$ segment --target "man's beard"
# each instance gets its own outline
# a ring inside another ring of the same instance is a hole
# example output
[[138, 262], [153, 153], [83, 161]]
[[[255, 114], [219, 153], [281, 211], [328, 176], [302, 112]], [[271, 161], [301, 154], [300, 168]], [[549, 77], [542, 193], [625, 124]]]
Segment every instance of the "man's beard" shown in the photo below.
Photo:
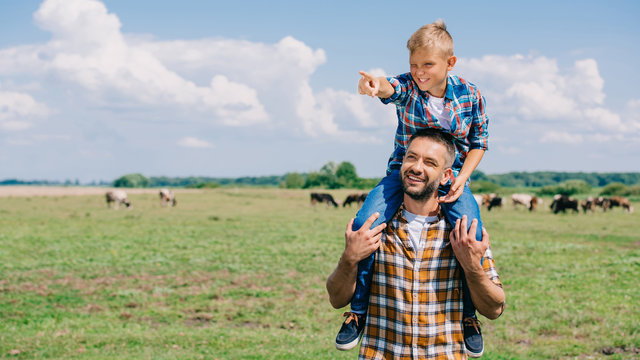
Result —
[[401, 179], [403, 190], [408, 196], [414, 200], [419, 201], [424, 201], [428, 199], [433, 196], [434, 192], [438, 189], [439, 183], [442, 176], [429, 182], [420, 190], [414, 190], [408, 189], [405, 183], [406, 175], [403, 174]]

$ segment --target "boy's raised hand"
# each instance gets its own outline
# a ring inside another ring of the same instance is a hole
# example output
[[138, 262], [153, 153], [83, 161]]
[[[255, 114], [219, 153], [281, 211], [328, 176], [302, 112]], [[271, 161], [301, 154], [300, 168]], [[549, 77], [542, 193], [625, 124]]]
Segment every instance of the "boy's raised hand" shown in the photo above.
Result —
[[360, 94], [368, 95], [374, 98], [378, 93], [380, 89], [380, 80], [364, 71], [359, 71], [359, 74], [362, 76], [358, 83], [358, 89]]
[[457, 177], [452, 181], [449, 192], [443, 196], [439, 197], [439, 202], [449, 203], [457, 200], [462, 194], [464, 190], [464, 183], [467, 181], [459, 177]]

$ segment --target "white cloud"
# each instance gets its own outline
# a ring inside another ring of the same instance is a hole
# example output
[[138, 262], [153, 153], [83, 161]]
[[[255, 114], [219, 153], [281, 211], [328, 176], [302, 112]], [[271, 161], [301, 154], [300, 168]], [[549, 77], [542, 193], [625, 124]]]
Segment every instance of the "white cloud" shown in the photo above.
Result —
[[577, 60], [570, 69], [560, 69], [556, 60], [542, 56], [532, 56], [515, 55], [509, 56], [488, 55], [475, 59], [460, 59], [455, 68], [468, 80], [477, 84], [481, 84], [480, 88], [490, 104], [494, 104], [493, 109], [505, 114], [519, 114], [523, 120], [547, 120], [576, 121], [584, 116], [584, 111], [603, 104], [605, 96], [603, 91], [604, 81], [599, 74], [597, 64], [594, 59]]
[[146, 106], [152, 105], [184, 107], [211, 114], [212, 120], [225, 124], [253, 124], [267, 121], [269, 117], [257, 96], [257, 92], [248, 85], [233, 81], [220, 74], [215, 74], [207, 86], [198, 86], [165, 66], [159, 59], [146, 49], [129, 45], [120, 31], [121, 23], [115, 14], [109, 14], [103, 3], [93, 0], [45, 0], [34, 15], [37, 25], [52, 33], [53, 39], [45, 45], [10, 48], [0, 52], [0, 64], [6, 69], [21, 70], [32, 75], [32, 71], [49, 73], [89, 91], [95, 95], [92, 99], [104, 98], [102, 106], [111, 106], [115, 100]]
[[204, 140], [199, 139], [195, 137], [182, 137], [177, 143], [177, 145], [184, 147], [193, 148], [212, 148], [213, 146], [212, 144]]
[[25, 130], [31, 128], [33, 124], [29, 119], [46, 116], [52, 111], [45, 105], [36, 101], [33, 97], [25, 93], [6, 91], [0, 91], [0, 128], [9, 131], [14, 131]]
[[[457, 72], [466, 79], [476, 84], [487, 101], [487, 113], [492, 120], [491, 133], [494, 126], [502, 126], [497, 131], [507, 133], [516, 133], [520, 131], [543, 134], [538, 141], [545, 143], [555, 142], [569, 144], [575, 144], [586, 141], [602, 142], [636, 138], [640, 133], [640, 118], [637, 114], [640, 109], [640, 100], [629, 102], [627, 109], [611, 109], [605, 105], [604, 79], [600, 76], [596, 60], [590, 59], [576, 60], [573, 65], [566, 68], [560, 68], [555, 59], [531, 55], [527, 56], [519, 55], [506, 56], [488, 55], [481, 58], [469, 59], [461, 59], [456, 66]], [[512, 143], [516, 144], [518, 140], [513, 139]]]
[[583, 136], [579, 134], [572, 134], [565, 132], [555, 132], [551, 131], [544, 134], [540, 141], [543, 143], [550, 143], [573, 144], [577, 144], [583, 142]]
[[0, 126], [3, 130], [12, 131], [26, 130], [32, 127], [32, 125], [30, 122], [20, 121], [2, 121], [1, 123], [0, 121]]

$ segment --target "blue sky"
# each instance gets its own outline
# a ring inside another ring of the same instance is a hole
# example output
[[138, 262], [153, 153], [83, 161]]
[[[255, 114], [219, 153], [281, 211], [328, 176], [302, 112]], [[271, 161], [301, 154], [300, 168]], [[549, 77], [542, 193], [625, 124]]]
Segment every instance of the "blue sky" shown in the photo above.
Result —
[[476, 84], [485, 96], [490, 123], [490, 148], [478, 169], [490, 173], [517, 171], [640, 171], [640, 101], [638, 61], [640, 54], [640, 3], [634, 1], [586, 2], [558, 1], [519, 2], [497, 1], [457, 1], [454, 6], [439, 2], [327, 1], [313, 4], [297, 1], [234, 1], [0, 0], [0, 179], [112, 180], [126, 173], [139, 172], [147, 176], [253, 176], [315, 171], [328, 161], [351, 161], [363, 177], [382, 177], [392, 148], [396, 121], [393, 107], [355, 93], [359, 69], [392, 76], [408, 71], [407, 38], [420, 26], [442, 17], [454, 39], [458, 61], [452, 72]]

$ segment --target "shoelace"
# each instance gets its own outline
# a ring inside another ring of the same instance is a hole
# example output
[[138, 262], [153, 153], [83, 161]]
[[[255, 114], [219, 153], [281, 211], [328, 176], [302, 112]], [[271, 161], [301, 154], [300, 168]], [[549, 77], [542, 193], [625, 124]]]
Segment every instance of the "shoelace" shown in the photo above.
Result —
[[482, 325], [482, 324], [478, 319], [470, 317], [463, 319], [464, 324], [466, 325], [473, 326], [476, 331], [476, 332], [480, 333], [480, 331], [478, 327], [478, 325]]
[[348, 318], [345, 320], [345, 324], [349, 324], [352, 320], [355, 320], [357, 327], [359, 324], [359, 322], [357, 314], [352, 312], [346, 312], [342, 315]]

